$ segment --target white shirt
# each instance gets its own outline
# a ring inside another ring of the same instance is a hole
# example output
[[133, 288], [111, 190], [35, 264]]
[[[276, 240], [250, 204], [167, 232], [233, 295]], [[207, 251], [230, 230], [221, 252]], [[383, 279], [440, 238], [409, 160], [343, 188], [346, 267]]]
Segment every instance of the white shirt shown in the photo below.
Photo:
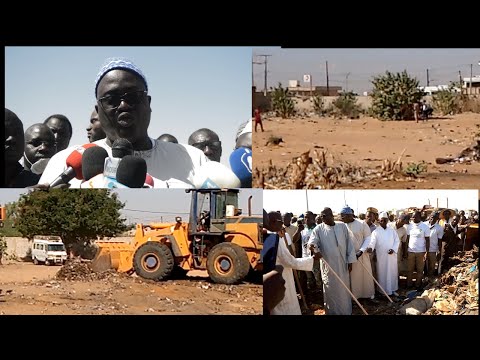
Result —
[[315, 228], [315, 226], [313, 226], [310, 230], [305, 224], [305, 228], [301, 231], [301, 240], [302, 254], [302, 258], [305, 258], [311, 256], [308, 247], [308, 241], [311, 235], [311, 234]]
[[426, 252], [426, 244], [425, 237], [429, 237], [430, 231], [429, 227], [425, 225], [425, 224], [421, 222], [417, 223], [411, 222], [407, 228], [407, 235], [410, 235], [408, 246], [408, 252], [412, 252], [417, 253], [422, 252]]
[[[290, 236], [286, 231], [285, 234], [285, 238], [289, 247], [292, 246], [292, 240]], [[282, 237], [281, 239], [283, 239]]]
[[[192, 187], [194, 178], [195, 170], [208, 161], [202, 151], [192, 146], [183, 144], [176, 144], [157, 140], [150, 138], [152, 145], [152, 149], [143, 151], [134, 151], [134, 155], [145, 159], [147, 166], [147, 172], [153, 177], [162, 181], [155, 182], [155, 187], [176, 187], [181, 188]], [[40, 179], [38, 184], [50, 183], [58, 177], [61, 173], [67, 169], [66, 160], [76, 147], [73, 146], [59, 152], [52, 157]], [[106, 143], [106, 139], [102, 139], [93, 143], [104, 148], [110, 157], [112, 156], [112, 148]], [[71, 188], [80, 188], [81, 181], [75, 178], [70, 181]], [[166, 181], [169, 186], [164, 186]]]
[[429, 226], [430, 234], [430, 239], [429, 252], [438, 252], [439, 250], [438, 241], [442, 239], [443, 238], [444, 230], [439, 224], [438, 222], [431, 226], [429, 222], [424, 222], [424, 223], [428, 228]]

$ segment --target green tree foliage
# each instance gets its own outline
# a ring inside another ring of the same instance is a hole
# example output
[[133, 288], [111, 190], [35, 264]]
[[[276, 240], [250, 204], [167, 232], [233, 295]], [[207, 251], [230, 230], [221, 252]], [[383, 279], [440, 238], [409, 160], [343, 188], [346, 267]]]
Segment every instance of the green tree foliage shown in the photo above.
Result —
[[351, 118], [357, 118], [361, 111], [360, 107], [357, 103], [357, 99], [353, 92], [342, 92], [332, 103], [334, 110], [334, 116], [340, 117], [345, 116]]
[[283, 88], [280, 82], [278, 87], [273, 89], [271, 94], [272, 104], [273, 109], [277, 116], [284, 118], [288, 118], [294, 114], [295, 112], [293, 99], [289, 96], [288, 92], [288, 88]]
[[6, 218], [3, 222], [3, 227], [0, 228], [0, 236], [11, 237], [20, 237], [22, 236], [20, 232], [16, 229], [15, 228], [15, 224], [14, 222], [16, 203], [14, 202], [10, 203], [6, 203], [5, 205], [6, 211]]
[[117, 194], [107, 189], [77, 190], [52, 189], [48, 191], [35, 190], [21, 196], [17, 203], [16, 216], [16, 229], [25, 237], [32, 238], [36, 235], [53, 235], [60, 236], [69, 253], [73, 247], [89, 245], [91, 240], [99, 237], [113, 237], [129, 229], [125, 223], [125, 219], [120, 217], [120, 211], [125, 205], [118, 200]]
[[387, 71], [386, 74], [374, 78], [372, 82], [374, 88], [372, 94], [370, 95], [372, 99], [371, 114], [375, 117], [381, 120], [400, 120], [413, 119], [413, 104], [420, 101], [424, 94], [419, 88], [419, 81], [415, 78], [410, 77], [406, 71], [395, 74]]
[[462, 112], [462, 109], [465, 98], [465, 96], [460, 93], [455, 92], [454, 89], [456, 85], [453, 82], [449, 87], [449, 89], [439, 91], [433, 95], [433, 99], [435, 108], [439, 110], [443, 115], [452, 115], [457, 114]]

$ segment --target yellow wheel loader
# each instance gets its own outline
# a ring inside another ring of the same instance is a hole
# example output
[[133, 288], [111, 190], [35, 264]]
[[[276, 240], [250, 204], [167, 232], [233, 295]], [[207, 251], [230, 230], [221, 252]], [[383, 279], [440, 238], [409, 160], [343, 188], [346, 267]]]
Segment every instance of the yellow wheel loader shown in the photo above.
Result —
[[189, 222], [183, 222], [179, 216], [174, 223], [137, 224], [134, 238], [131, 244], [108, 241], [95, 241], [98, 251], [92, 262], [93, 269], [97, 271], [113, 268], [120, 272], [135, 273], [139, 276], [146, 279], [161, 280], [182, 275], [193, 269], [207, 270], [210, 278], [216, 283], [231, 284], [241, 281], [252, 271], [261, 271], [260, 254], [262, 247], [263, 216], [251, 216], [251, 196], [249, 200], [248, 216], [243, 216], [238, 206], [238, 189], [205, 189], [189, 190], [192, 194]]

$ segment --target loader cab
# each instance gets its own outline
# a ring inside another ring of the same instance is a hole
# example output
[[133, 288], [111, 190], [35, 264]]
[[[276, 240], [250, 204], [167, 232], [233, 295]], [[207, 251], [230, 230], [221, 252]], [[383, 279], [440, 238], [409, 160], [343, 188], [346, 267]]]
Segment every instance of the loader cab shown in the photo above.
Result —
[[225, 230], [226, 218], [229, 216], [237, 216], [241, 214], [241, 209], [238, 208], [238, 189], [206, 189], [190, 190], [189, 188], [188, 192], [192, 192], [192, 198], [190, 215], [189, 228], [192, 233], [202, 232], [222, 234]]

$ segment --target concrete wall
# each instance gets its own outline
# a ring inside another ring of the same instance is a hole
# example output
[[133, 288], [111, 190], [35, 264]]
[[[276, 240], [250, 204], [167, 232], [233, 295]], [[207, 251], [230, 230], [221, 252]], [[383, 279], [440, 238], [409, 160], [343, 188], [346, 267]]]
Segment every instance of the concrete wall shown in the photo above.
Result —
[[[298, 111], [313, 111], [313, 102], [308, 98], [303, 99], [295, 98], [295, 109]], [[370, 97], [366, 96], [356, 96], [357, 104], [366, 110], [371, 106], [372, 100]], [[337, 96], [324, 96], [322, 98], [324, 102], [324, 108], [329, 107], [336, 98], [337, 100]]]
[[16, 257], [21, 258], [25, 257], [31, 253], [31, 243], [26, 238], [14, 237], [6, 237], [7, 247], [7, 256], [15, 255]]
[[[26, 257], [27, 255], [30, 256], [31, 252], [31, 247], [32, 243], [26, 238], [14, 237], [6, 237], [7, 247], [7, 255], [5, 256], [10, 256], [14, 255], [20, 259]], [[104, 240], [109, 240], [129, 243], [132, 241], [132, 237], [119, 237], [110, 239], [105, 238]]]

